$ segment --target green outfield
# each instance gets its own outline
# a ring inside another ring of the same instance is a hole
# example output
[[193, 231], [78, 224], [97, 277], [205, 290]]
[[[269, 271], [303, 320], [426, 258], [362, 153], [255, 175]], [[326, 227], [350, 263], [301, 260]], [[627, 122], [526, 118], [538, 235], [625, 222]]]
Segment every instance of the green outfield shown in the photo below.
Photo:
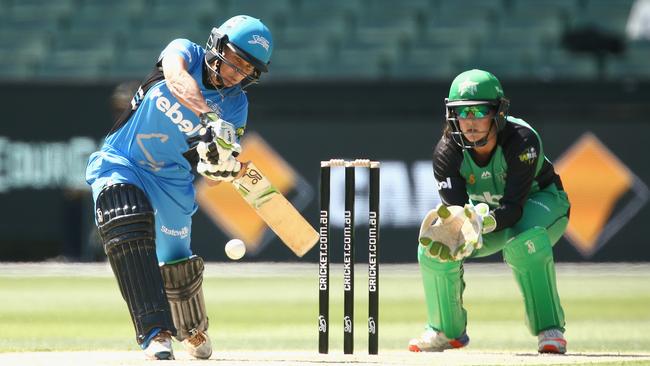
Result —
[[[137, 350], [130, 319], [115, 282], [106, 266], [63, 266], [64, 270], [33, 266], [25, 270], [0, 264], [0, 352], [110, 350]], [[246, 350], [291, 351], [317, 351], [317, 266], [276, 264], [211, 264], [207, 267], [204, 288], [215, 352]], [[558, 266], [559, 289], [567, 320], [567, 336], [570, 353], [647, 353], [650, 349], [650, 265], [620, 265], [611, 266]], [[537, 339], [529, 334], [524, 324], [522, 302], [511, 274], [504, 264], [485, 265], [467, 264], [465, 304], [469, 314], [468, 334], [472, 337], [468, 351], [535, 352]], [[425, 320], [425, 309], [417, 265], [382, 266], [380, 277], [380, 351], [405, 351], [408, 340], [422, 331]], [[367, 346], [365, 268], [357, 265], [356, 269], [355, 350], [363, 354]], [[331, 316], [331, 351], [340, 353], [342, 349], [342, 284], [340, 266], [332, 269]]]

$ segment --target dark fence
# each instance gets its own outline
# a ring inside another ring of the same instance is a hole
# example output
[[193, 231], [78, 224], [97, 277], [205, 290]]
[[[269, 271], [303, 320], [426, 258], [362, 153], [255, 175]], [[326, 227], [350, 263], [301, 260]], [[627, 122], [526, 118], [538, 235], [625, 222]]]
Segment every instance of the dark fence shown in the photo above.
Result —
[[[250, 88], [249, 95], [251, 105], [248, 131], [262, 137], [300, 176], [289, 196], [298, 197], [305, 216], [317, 227], [319, 160], [334, 158], [370, 158], [382, 161], [381, 260], [385, 262], [415, 261], [417, 228], [422, 215], [438, 202], [430, 159], [433, 146], [439, 138], [444, 116], [443, 100], [449, 85], [426, 83], [362, 83], [341, 81], [316, 84], [264, 84]], [[2, 123], [0, 129], [0, 260], [39, 260], [59, 256], [88, 261], [102, 257], [93, 229], [91, 197], [82, 177], [87, 157], [95, 149], [112, 124], [110, 97], [115, 85], [5, 84], [0, 89]], [[578, 249], [568, 239], [563, 239], [554, 247], [558, 261], [650, 261], [650, 248], [646, 242], [645, 223], [650, 222], [650, 209], [644, 203], [645, 182], [650, 182], [650, 165], [646, 161], [649, 151], [650, 119], [647, 115], [650, 84], [616, 83], [529, 83], [504, 81], [504, 90], [511, 99], [511, 114], [530, 122], [541, 134], [547, 156], [552, 160], [558, 159], [589, 131], [624, 165], [635, 183], [612, 201], [604, 223], [594, 223], [598, 240], [591, 240], [590, 247]], [[194, 217], [192, 231], [194, 251], [210, 260], [224, 260], [223, 246], [230, 237], [200, 209]], [[247, 260], [294, 260], [293, 255], [269, 233]], [[333, 258], [340, 261], [342, 250], [340, 227], [342, 212], [333, 217]], [[361, 172], [358, 181], [358, 223], [363, 224], [363, 199], [367, 192]], [[357, 258], [361, 260], [367, 255], [363, 249], [365, 226], [358, 229]], [[591, 200], [600, 200], [608, 194], [599, 192], [599, 176], [596, 168]], [[334, 174], [333, 199], [343, 190], [341, 176]], [[306, 255], [306, 260], [316, 261], [316, 249]], [[498, 255], [485, 260], [501, 260]]]

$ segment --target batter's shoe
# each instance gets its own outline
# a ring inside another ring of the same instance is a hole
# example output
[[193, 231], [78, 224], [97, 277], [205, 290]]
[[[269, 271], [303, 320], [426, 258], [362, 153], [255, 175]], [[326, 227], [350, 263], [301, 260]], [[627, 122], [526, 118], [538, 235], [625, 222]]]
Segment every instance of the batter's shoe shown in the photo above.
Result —
[[469, 338], [465, 332], [460, 336], [454, 339], [450, 339], [445, 336], [444, 333], [433, 330], [426, 330], [420, 338], [415, 338], [410, 340], [408, 349], [412, 352], [441, 352], [447, 349], [452, 349], [465, 347], [469, 342]]
[[170, 331], [160, 331], [152, 338], [148, 345], [144, 350], [145, 355], [147, 359], [154, 360], [174, 360], [172, 345], [172, 337]]
[[193, 335], [189, 337], [182, 341], [183, 344], [190, 355], [198, 359], [207, 359], [211, 356], [212, 352], [212, 348], [210, 339], [206, 331], [195, 331]]
[[538, 353], [566, 354], [566, 345], [567, 343], [565, 339], [562, 331], [558, 329], [549, 329], [543, 331], [538, 334]]

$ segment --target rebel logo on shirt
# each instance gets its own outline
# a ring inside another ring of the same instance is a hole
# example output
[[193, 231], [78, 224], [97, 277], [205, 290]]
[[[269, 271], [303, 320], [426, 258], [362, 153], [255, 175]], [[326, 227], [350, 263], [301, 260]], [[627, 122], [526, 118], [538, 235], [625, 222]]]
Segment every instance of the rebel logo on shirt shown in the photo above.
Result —
[[191, 135], [198, 131], [202, 127], [199, 122], [196, 126], [189, 120], [184, 118], [182, 111], [180, 109], [181, 105], [177, 102], [172, 103], [167, 97], [163, 96], [162, 92], [159, 87], [152, 91], [151, 99], [155, 101], [156, 108], [163, 113], [173, 123], [177, 126], [179, 130], [187, 135]]

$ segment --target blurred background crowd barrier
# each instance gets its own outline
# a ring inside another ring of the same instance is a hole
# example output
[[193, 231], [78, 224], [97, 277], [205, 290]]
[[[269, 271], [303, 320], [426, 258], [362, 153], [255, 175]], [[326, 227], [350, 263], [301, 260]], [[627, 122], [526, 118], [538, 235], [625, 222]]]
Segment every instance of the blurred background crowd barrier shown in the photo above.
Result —
[[[289, 178], [282, 189], [314, 225], [317, 221], [318, 162], [325, 159], [367, 156], [382, 161], [382, 262], [415, 261], [417, 227], [424, 213], [438, 202], [430, 158], [444, 121], [443, 99], [454, 76], [468, 68], [483, 68], [498, 76], [512, 102], [511, 114], [532, 123], [542, 136], [546, 155], [558, 164], [573, 203], [571, 230], [555, 249], [558, 261], [649, 261], [650, 255], [645, 225], [650, 219], [648, 204], [650, 118], [647, 112], [650, 99], [650, 0], [402, 0], [273, 0], [113, 0], [0, 0], [0, 261], [57, 259], [104, 260], [93, 227], [93, 206], [83, 175], [88, 155], [99, 146], [114, 117], [114, 110], [130, 100], [133, 90], [152, 67], [161, 51], [173, 38], [187, 38], [203, 46], [212, 27], [239, 13], [261, 18], [272, 30], [276, 44], [269, 74], [248, 91], [250, 103], [247, 149], [268, 157], [267, 169], [281, 169]], [[224, 260], [223, 245], [230, 237], [251, 235], [249, 260], [294, 260], [290, 252], [267, 230], [248, 234], [213, 214], [220, 202], [201, 202], [215, 209], [196, 212], [192, 229], [194, 250], [209, 260]], [[359, 177], [358, 207], [364, 207], [363, 178]], [[333, 239], [340, 228], [340, 218], [333, 217]], [[333, 199], [342, 202], [342, 192], [333, 192]], [[316, 260], [316, 253], [309, 253], [306, 260]], [[501, 260], [498, 255], [485, 260]]]

